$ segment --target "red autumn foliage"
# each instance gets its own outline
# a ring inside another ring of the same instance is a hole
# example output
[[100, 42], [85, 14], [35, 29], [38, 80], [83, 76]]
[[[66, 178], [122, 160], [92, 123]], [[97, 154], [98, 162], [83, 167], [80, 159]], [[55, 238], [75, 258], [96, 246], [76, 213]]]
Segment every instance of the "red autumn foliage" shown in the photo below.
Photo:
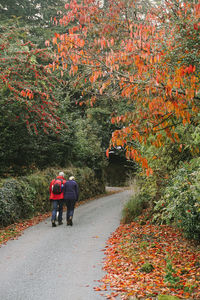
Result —
[[[112, 118], [112, 122], [117, 123], [121, 129], [114, 132], [111, 141], [110, 147], [120, 146], [124, 148], [128, 159], [135, 159], [149, 174], [153, 173], [145, 159], [141, 154], [138, 148], [134, 147], [135, 143], [145, 143], [151, 135], [151, 143], [157, 147], [162, 147], [166, 135], [174, 144], [177, 140], [176, 125], [181, 123], [184, 125], [196, 122], [199, 111], [199, 77], [196, 69], [197, 61], [195, 57], [199, 57], [198, 36], [199, 5], [194, 1], [179, 2], [174, 0], [162, 1], [161, 6], [153, 5], [148, 13], [140, 8], [140, 4], [135, 1], [106, 1], [105, 9], [99, 8], [96, 0], [87, 0], [83, 2], [72, 1], [66, 5], [66, 14], [60, 21], [60, 26], [66, 26], [66, 33], [62, 35], [56, 34], [52, 41], [56, 49], [56, 57], [53, 69], [62, 68], [62, 72], [67, 72], [71, 75], [74, 86], [79, 87], [84, 95], [90, 95], [98, 100], [98, 96], [104, 95], [118, 101], [122, 99], [133, 105], [133, 111], [128, 111], [122, 116], [116, 116]], [[164, 139], [156, 136], [158, 132]], [[187, 52], [185, 44], [189, 48]]]
[[17, 122], [20, 118], [24, 122], [29, 130], [37, 134], [39, 129], [42, 129], [45, 133], [60, 131], [61, 129], [66, 127], [58, 115], [57, 110], [60, 102], [56, 99], [55, 89], [62, 83], [55, 75], [52, 75], [46, 67], [52, 59], [49, 53], [46, 49], [38, 49], [35, 45], [30, 42], [23, 43], [22, 38], [17, 36], [22, 32], [15, 28], [1, 28], [0, 39], [0, 88], [2, 92], [3, 98], [1, 109], [6, 111], [8, 110], [12, 110], [13, 116], [13, 122]]

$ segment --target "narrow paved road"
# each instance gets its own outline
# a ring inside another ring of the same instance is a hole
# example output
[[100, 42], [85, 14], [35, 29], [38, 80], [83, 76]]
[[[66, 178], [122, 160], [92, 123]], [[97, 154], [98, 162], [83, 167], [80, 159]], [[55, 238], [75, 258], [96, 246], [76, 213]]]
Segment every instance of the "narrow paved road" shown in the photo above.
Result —
[[119, 225], [123, 205], [130, 196], [130, 191], [127, 190], [122, 192], [94, 200], [76, 208], [74, 216], [74, 226], [70, 227], [65, 224], [54, 228], [51, 227], [50, 219], [27, 229], [19, 239], [10, 241], [5, 245], [0, 248], [0, 300], [99, 300], [103, 299], [99, 292], [95, 292], [93, 288], [98, 285], [98, 280], [102, 278], [104, 274], [102, 270], [104, 254], [103, 250], [110, 235]]

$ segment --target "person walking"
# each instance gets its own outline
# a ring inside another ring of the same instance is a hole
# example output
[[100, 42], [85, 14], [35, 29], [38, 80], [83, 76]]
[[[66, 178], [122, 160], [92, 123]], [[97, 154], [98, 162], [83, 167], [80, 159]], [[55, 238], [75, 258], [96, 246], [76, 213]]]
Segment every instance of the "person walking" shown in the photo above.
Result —
[[66, 204], [67, 208], [66, 218], [67, 224], [72, 226], [73, 224], [72, 220], [73, 218], [74, 213], [75, 205], [78, 200], [79, 194], [79, 190], [77, 182], [75, 180], [74, 176], [70, 176], [69, 178], [70, 179], [66, 181], [64, 185], [64, 200]]
[[64, 185], [66, 181], [64, 177], [64, 173], [62, 172], [60, 172], [58, 176], [54, 179], [51, 181], [49, 189], [50, 191], [50, 198], [49, 198], [52, 202], [52, 207], [53, 207], [51, 220], [52, 224], [52, 227], [56, 227], [56, 221], [57, 209], [58, 211], [58, 224], [61, 225], [63, 224], [62, 219], [63, 211], [64, 195], [63, 191], [64, 187]]

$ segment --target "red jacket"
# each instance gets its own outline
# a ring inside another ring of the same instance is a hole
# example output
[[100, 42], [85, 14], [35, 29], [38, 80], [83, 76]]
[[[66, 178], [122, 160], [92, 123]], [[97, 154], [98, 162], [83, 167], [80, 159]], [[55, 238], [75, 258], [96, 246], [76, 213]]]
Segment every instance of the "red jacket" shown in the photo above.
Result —
[[[49, 190], [50, 194], [50, 195], [49, 199], [52, 200], [59, 200], [64, 199], [64, 195], [63, 191], [61, 194], [53, 194], [52, 189], [52, 185], [54, 184], [55, 180], [55, 179], [53, 179], [50, 184]], [[65, 181], [64, 177], [60, 176], [57, 176], [56, 179], [61, 179], [63, 180], [63, 185], [65, 184], [66, 180]]]

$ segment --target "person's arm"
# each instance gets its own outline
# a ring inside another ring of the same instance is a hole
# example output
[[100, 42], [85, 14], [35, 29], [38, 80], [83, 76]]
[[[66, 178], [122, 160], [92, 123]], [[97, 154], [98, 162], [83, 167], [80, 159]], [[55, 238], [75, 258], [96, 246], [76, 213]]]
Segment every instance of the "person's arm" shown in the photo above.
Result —
[[49, 193], [51, 194], [52, 189], [52, 185], [53, 181], [51, 181], [49, 188]]
[[49, 198], [51, 201], [52, 193], [52, 187], [54, 183], [55, 180], [52, 180], [49, 187]]
[[63, 191], [65, 197], [66, 189], [66, 181], [64, 184]]

